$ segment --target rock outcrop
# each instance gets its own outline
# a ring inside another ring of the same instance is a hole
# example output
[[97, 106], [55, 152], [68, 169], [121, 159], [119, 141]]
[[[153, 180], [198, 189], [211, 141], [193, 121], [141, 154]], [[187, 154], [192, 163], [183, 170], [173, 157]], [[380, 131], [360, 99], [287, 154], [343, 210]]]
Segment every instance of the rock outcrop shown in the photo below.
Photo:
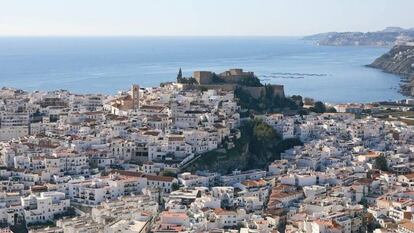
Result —
[[405, 76], [409, 76], [414, 74], [414, 46], [406, 45], [398, 45], [393, 47], [390, 51], [378, 58], [371, 64], [368, 66], [381, 69], [388, 72]]
[[406, 95], [414, 96], [414, 44], [408, 43], [407, 44], [394, 46], [390, 51], [375, 60], [372, 64], [368, 65], [370, 67], [381, 69], [386, 72], [401, 75], [403, 78], [404, 83], [401, 86], [401, 92]]

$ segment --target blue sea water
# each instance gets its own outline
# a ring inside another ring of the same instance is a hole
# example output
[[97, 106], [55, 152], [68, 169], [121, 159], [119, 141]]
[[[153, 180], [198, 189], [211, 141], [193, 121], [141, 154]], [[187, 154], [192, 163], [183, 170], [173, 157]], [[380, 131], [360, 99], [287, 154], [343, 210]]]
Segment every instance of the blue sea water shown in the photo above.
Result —
[[130, 84], [136, 83], [144, 87], [158, 86], [160, 82], [174, 81], [179, 68], [182, 68], [184, 75], [190, 75], [195, 70], [211, 70], [217, 72], [239, 67], [249, 71], [254, 71], [264, 82], [285, 85], [285, 90], [288, 95], [297, 94], [329, 102], [367, 102], [385, 100], [394, 100], [404, 98], [398, 93], [399, 77], [373, 69], [364, 66], [388, 50], [388, 48], [370, 47], [332, 47], [316, 46], [312, 42], [300, 40], [299, 38], [277, 37], [35, 37], [2, 37], [0, 41], [0, 86], [14, 87], [29, 90], [44, 90], [67, 89], [74, 92], [85, 93], [101, 93], [113, 94], [119, 90], [128, 89]]

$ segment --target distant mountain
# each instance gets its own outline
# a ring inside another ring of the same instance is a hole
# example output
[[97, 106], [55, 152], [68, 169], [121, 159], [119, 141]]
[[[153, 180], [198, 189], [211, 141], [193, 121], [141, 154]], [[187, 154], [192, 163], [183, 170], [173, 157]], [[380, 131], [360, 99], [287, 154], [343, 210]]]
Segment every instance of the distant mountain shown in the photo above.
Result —
[[336, 32], [327, 32], [325, 33], [320, 33], [316, 34], [303, 37], [302, 39], [307, 40], [313, 40], [318, 41], [323, 40], [330, 37], [335, 36], [340, 33]]
[[402, 32], [406, 30], [406, 29], [399, 27], [388, 27], [383, 30], [380, 32]]
[[312, 40], [316, 41], [318, 45], [331, 46], [391, 46], [396, 44], [401, 43], [414, 39], [414, 29], [405, 29], [398, 27], [388, 27], [382, 31], [370, 32], [333, 32], [323, 33], [307, 36], [302, 39], [308, 40]]
[[372, 64], [368, 65], [370, 67], [381, 69], [386, 72], [392, 73], [400, 75], [405, 79], [405, 83], [401, 85], [401, 92], [406, 95], [414, 96], [414, 42], [409, 42], [394, 46], [390, 51], [375, 60]]

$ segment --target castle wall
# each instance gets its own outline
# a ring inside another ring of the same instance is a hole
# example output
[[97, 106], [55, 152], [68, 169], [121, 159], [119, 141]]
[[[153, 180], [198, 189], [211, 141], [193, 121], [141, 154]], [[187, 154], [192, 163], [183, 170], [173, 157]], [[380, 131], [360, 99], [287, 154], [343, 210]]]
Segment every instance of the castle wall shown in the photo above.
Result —
[[206, 84], [210, 84], [212, 81], [212, 79], [213, 73], [209, 71], [197, 71], [193, 72], [193, 77], [196, 79], [197, 83], [202, 85]]
[[[220, 74], [219, 73], [220, 78], [227, 82], [225, 83], [212, 84], [213, 78], [213, 73], [209, 71], [197, 71], [193, 72], [193, 76], [196, 80], [199, 85], [208, 89], [222, 90], [229, 91], [234, 91], [237, 87], [241, 87], [245, 91], [249, 93], [252, 97], [257, 99], [265, 92], [265, 87], [255, 87], [241, 86], [237, 84], [242, 78], [255, 77], [253, 72], [245, 72], [241, 69], [231, 69]], [[271, 85], [275, 96], [285, 97], [284, 89], [284, 85]], [[194, 86], [186, 86], [183, 88], [194, 88]]]

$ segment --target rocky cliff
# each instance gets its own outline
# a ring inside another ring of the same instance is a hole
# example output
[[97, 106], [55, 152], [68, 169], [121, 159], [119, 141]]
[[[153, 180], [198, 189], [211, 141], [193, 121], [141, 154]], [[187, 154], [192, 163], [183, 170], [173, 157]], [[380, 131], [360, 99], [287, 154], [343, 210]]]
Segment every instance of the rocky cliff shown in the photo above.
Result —
[[404, 82], [401, 86], [401, 90], [403, 94], [408, 95], [414, 95], [414, 49], [414, 45], [396, 45], [388, 52], [375, 60], [372, 64], [368, 65], [370, 67], [381, 69], [386, 72], [397, 74], [402, 76]]
[[398, 45], [393, 47], [390, 51], [378, 58], [371, 64], [368, 66], [381, 69], [387, 72], [393, 73], [405, 76], [409, 76], [414, 74], [414, 46], [404, 45]]

